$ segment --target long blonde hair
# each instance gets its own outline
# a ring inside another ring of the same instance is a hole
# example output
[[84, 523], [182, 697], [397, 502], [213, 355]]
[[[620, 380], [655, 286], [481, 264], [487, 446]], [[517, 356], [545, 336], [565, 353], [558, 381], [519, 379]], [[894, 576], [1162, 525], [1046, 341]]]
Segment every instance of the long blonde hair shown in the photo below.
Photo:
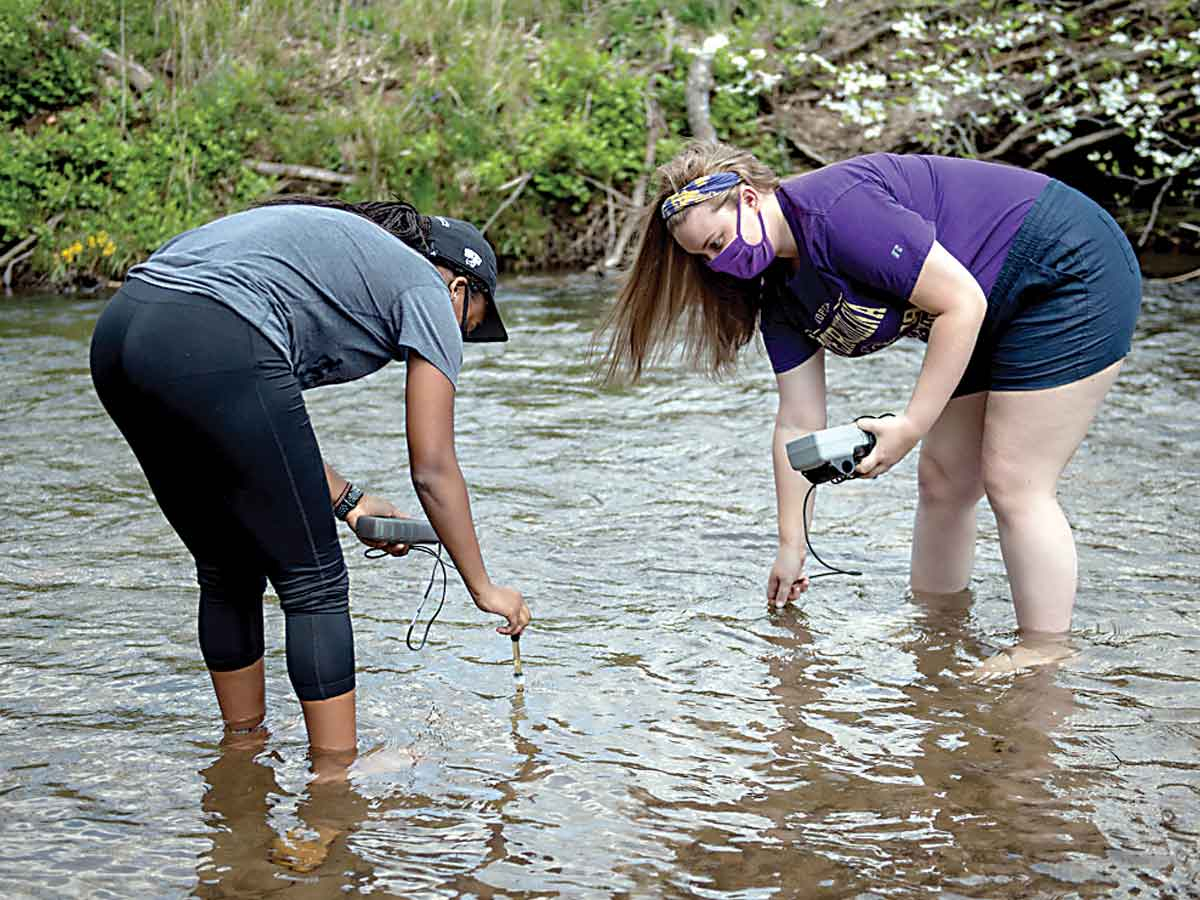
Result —
[[[721, 143], [696, 141], [687, 145], [674, 159], [656, 170], [657, 196], [644, 212], [636, 258], [613, 305], [597, 332], [597, 341], [608, 332], [608, 347], [601, 364], [605, 382], [638, 381], [645, 366], [664, 357], [681, 330], [688, 363], [716, 375], [733, 369], [739, 349], [754, 336], [759, 308], [759, 285], [718, 274], [704, 265], [702, 258], [688, 253], [674, 240], [673, 232], [696, 206], [683, 210], [664, 223], [659, 210], [664, 200], [696, 178], [718, 172], [734, 172], [762, 194], [776, 190], [779, 178], [748, 152]], [[739, 184], [699, 205], [717, 209], [738, 198]]]

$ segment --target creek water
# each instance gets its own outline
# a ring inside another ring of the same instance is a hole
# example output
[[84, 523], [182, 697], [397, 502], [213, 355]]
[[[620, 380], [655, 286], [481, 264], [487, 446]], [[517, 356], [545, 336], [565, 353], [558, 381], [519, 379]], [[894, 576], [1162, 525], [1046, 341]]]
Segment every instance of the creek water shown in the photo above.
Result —
[[[1061, 495], [1078, 537], [1081, 579], [1069, 662], [987, 685], [963, 677], [975, 664], [1014, 641], [1014, 622], [990, 511], [981, 503], [979, 549], [971, 594], [920, 602], [906, 592], [916, 453], [880, 481], [849, 483], [819, 491], [815, 547], [828, 560], [863, 568], [862, 578], [820, 578], [800, 606], [772, 614], [763, 599], [775, 541], [769, 444], [776, 397], [768, 364], [751, 349], [738, 376], [720, 384], [669, 367], [632, 389], [599, 390], [585, 348], [612, 287], [585, 277], [512, 280], [502, 287], [511, 344], [468, 348], [457, 408], [458, 448], [493, 577], [525, 591], [536, 620], [522, 643], [526, 688], [515, 690], [509, 645], [455, 582], [424, 652], [408, 651], [403, 637], [430, 570], [427, 558], [367, 561], [347, 534], [357, 655], [361, 763], [346, 782], [312, 783], [300, 710], [287, 682], [279, 604], [267, 597], [268, 735], [239, 745], [222, 745], [219, 717], [196, 642], [196, 591], [189, 557], [157, 509], [131, 453], [97, 403], [87, 371], [87, 346], [100, 298], [7, 298], [0, 307], [0, 488], [0, 894], [6, 897], [327, 897], [345, 894], [415, 897], [1200, 897], [1200, 527], [1196, 524], [1200, 406], [1200, 295], [1193, 286], [1149, 282], [1133, 355], [1062, 483]], [[403, 366], [393, 365], [363, 381], [306, 395], [325, 457], [356, 481], [418, 513], [404, 459]], [[830, 423], [902, 407], [920, 364], [920, 345], [903, 342], [870, 358], [829, 361]], [[308, 867], [278, 855], [281, 840], [312, 851]]]

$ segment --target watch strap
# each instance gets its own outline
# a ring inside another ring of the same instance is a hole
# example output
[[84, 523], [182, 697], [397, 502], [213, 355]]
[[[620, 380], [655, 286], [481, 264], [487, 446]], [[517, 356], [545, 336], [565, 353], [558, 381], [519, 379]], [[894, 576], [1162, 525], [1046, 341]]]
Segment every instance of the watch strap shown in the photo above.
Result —
[[364, 491], [350, 483], [348, 488], [343, 494], [334, 508], [334, 514], [337, 519], [344, 521], [350, 512], [364, 496]]

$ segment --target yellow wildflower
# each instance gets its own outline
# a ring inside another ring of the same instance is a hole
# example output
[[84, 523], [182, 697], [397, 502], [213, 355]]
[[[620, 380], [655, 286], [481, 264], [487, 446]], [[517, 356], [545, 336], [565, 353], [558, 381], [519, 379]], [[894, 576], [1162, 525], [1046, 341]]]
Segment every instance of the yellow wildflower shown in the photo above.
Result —
[[95, 236], [98, 245], [103, 245], [111, 242], [106, 231], [100, 230]]
[[87, 245], [89, 249], [95, 248], [97, 243], [96, 237], [90, 234], [87, 239]]
[[81, 242], [77, 240], [72, 246], [72, 250], [74, 254], [78, 254], [82, 252], [84, 248]]
[[111, 256], [115, 251], [115, 245], [110, 239], [105, 245], [102, 251], [102, 255], [106, 257]]

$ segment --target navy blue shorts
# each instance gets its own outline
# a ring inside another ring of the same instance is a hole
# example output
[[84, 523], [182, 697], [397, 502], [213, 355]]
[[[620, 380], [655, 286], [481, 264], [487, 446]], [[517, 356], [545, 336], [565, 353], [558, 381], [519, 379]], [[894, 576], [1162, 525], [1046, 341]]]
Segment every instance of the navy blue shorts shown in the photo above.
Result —
[[1119, 226], [1105, 210], [1082, 193], [1054, 179], [1043, 190], [1018, 231], [1000, 273], [988, 297], [988, 310], [974, 353], [954, 397], [986, 390], [1019, 391], [1043, 389], [1068, 384], [1099, 372], [1128, 354], [1141, 300], [1140, 268], [1133, 250]]

